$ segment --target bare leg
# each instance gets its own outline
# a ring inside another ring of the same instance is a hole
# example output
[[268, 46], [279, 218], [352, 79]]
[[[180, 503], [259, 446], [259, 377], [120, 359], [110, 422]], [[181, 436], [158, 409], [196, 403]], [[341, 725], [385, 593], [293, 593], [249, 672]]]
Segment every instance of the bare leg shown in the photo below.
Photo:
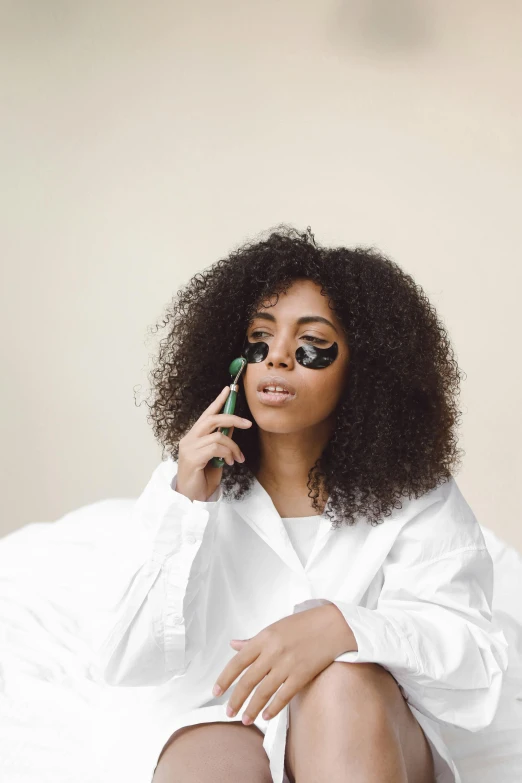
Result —
[[433, 761], [430, 747], [423, 732], [404, 699], [394, 678], [383, 668], [375, 664], [357, 664], [334, 662], [296, 695], [289, 704], [289, 729], [287, 737], [286, 770], [291, 783], [322, 783], [325, 779], [332, 783], [366, 783], [377, 780], [381, 783], [434, 783]]
[[264, 734], [255, 725], [245, 726], [239, 721], [203, 723], [181, 728], [173, 734], [163, 749], [158, 762], [152, 783], [227, 783], [245, 781], [252, 783], [272, 783], [268, 757], [263, 746]]

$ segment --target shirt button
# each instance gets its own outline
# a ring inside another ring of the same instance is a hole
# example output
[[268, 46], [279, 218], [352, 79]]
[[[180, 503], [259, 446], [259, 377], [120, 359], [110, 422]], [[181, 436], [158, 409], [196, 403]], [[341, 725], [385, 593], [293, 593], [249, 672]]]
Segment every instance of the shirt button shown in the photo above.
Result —
[[179, 625], [182, 624], [183, 620], [183, 617], [180, 615], [174, 615], [172, 619], [173, 619], [175, 625]]
[[186, 537], [186, 539], [187, 543], [191, 545], [195, 543], [196, 541], [196, 536], [195, 538], [194, 534], [188, 534]]

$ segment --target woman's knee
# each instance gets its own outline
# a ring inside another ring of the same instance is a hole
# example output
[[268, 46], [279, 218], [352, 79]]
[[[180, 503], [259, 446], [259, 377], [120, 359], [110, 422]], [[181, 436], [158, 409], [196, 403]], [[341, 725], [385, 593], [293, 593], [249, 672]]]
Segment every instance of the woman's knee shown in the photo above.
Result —
[[348, 705], [352, 714], [355, 707], [359, 711], [374, 712], [377, 718], [394, 711], [404, 705], [403, 697], [395, 680], [389, 672], [378, 664], [368, 663], [357, 664], [334, 661], [297, 694], [292, 701], [294, 710], [308, 707], [315, 710], [326, 709], [331, 716], [337, 709], [344, 710]]
[[342, 736], [343, 749], [350, 753], [350, 739], [360, 748], [364, 746], [371, 748], [392, 744], [404, 751], [409, 780], [432, 780], [432, 772], [416, 776], [415, 769], [429, 770], [432, 761], [431, 752], [421, 729], [414, 717], [394, 677], [383, 667], [377, 664], [366, 663], [356, 664], [335, 661], [293, 697], [290, 703], [287, 745], [288, 768], [295, 774], [297, 756], [310, 745], [317, 745], [319, 736], [327, 754], [339, 746], [339, 737]]
[[340, 731], [344, 738], [343, 743], [349, 753], [349, 742], [359, 743], [363, 740], [372, 746], [387, 740], [391, 735], [399, 740], [399, 726], [404, 717], [401, 713], [408, 710], [397, 684], [388, 671], [376, 664], [353, 664], [341, 662], [333, 662], [295, 695], [289, 705], [289, 728], [287, 740], [287, 750], [292, 770], [299, 750], [311, 744], [317, 744], [320, 735], [322, 746], [327, 754], [336, 746]]
[[258, 783], [270, 783], [271, 779], [268, 758], [263, 746], [263, 734], [255, 725], [245, 726], [239, 721], [194, 724], [175, 731], [164, 747], [158, 760], [152, 783], [215, 783], [244, 779]]

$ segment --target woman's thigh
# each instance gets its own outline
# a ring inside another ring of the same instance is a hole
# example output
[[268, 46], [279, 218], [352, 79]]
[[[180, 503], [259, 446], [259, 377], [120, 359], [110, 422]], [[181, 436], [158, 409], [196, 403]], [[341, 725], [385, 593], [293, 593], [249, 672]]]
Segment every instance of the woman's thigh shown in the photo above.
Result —
[[[368, 753], [370, 759], [375, 753], [375, 743], [380, 742], [379, 737], [395, 737], [400, 744], [406, 770], [408, 783], [433, 783], [433, 761], [430, 747], [423, 732], [404, 699], [396, 681], [388, 671], [376, 664], [334, 662], [291, 700], [288, 719], [289, 723], [285, 755], [285, 770], [291, 783], [295, 783], [295, 772], [298, 756], [301, 761], [301, 767], [308, 768], [307, 754], [312, 753], [314, 759], [327, 767], [328, 761], [319, 756], [325, 737], [329, 738], [328, 752], [332, 751], [332, 737], [334, 746], [350, 748], [349, 737], [360, 754]], [[384, 733], [369, 734], [370, 724], [377, 730], [384, 728]]]
[[157, 764], [152, 783], [226, 783], [245, 780], [251, 783], [272, 783], [268, 757], [263, 745], [264, 734], [256, 725], [244, 726], [240, 721], [218, 722], [196, 724], [178, 729], [170, 738], [162, 750]]

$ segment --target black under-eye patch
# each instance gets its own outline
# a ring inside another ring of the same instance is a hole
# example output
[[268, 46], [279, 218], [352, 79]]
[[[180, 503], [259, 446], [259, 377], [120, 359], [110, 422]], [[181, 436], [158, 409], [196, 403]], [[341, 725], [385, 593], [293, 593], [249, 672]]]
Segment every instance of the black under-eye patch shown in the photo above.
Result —
[[312, 369], [322, 369], [332, 364], [338, 356], [338, 345], [335, 341], [329, 348], [322, 348], [316, 345], [311, 344], [300, 346], [295, 352], [296, 360], [303, 366]]
[[243, 346], [242, 355], [247, 359], [247, 363], [257, 363], [263, 361], [268, 354], [269, 347], [267, 343], [263, 342], [257, 342], [251, 343], [246, 337]]
[[[310, 369], [322, 369], [332, 364], [338, 356], [338, 345], [335, 341], [331, 346], [325, 349], [312, 344], [301, 346], [296, 350], [295, 355], [297, 362], [303, 366]], [[268, 354], [269, 348], [268, 344], [262, 341], [252, 342], [245, 338], [242, 354], [247, 360], [247, 363], [255, 363], [263, 361]]]

